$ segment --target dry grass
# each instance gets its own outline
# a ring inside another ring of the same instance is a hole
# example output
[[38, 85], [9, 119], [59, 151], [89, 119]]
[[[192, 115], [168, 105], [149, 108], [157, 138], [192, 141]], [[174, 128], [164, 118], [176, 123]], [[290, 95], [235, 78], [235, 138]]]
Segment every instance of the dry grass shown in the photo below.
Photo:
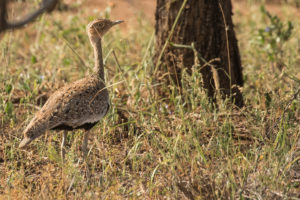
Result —
[[[300, 106], [299, 97], [294, 99], [286, 111], [285, 108], [300, 84], [300, 36], [299, 19], [295, 19], [287, 6], [282, 8], [283, 16], [282, 21], [292, 20], [294, 28], [291, 39], [282, 46], [284, 67], [278, 69], [276, 63], [269, 61], [262, 47], [257, 44], [258, 29], [266, 27], [269, 23], [261, 13], [257, 4], [249, 3], [248, 13], [236, 12], [234, 18], [244, 69], [245, 86], [243, 90], [246, 106], [241, 110], [231, 108], [228, 102], [220, 102], [218, 110], [209, 104], [205, 93], [201, 87], [201, 76], [195, 71], [192, 76], [185, 74], [182, 83], [183, 87], [181, 97], [175, 86], [170, 86], [172, 92], [162, 99], [154, 95], [156, 87], [168, 87], [164, 85], [152, 85], [148, 72], [156, 66], [151, 59], [153, 54], [152, 25], [141, 19], [138, 25], [139, 32], [132, 28], [125, 34], [117, 28], [111, 31], [104, 39], [104, 49], [107, 86], [124, 81], [109, 88], [112, 105], [110, 112], [92, 131], [89, 143], [90, 152], [86, 161], [82, 159], [80, 149], [83, 131], [68, 133], [66, 161], [62, 162], [59, 154], [61, 133], [51, 132], [32, 143], [29, 149], [20, 151], [17, 147], [22, 137], [22, 131], [35, 112], [45, 101], [51, 92], [68, 82], [76, 80], [88, 73], [93, 65], [93, 55], [85, 30], [85, 26], [91, 18], [80, 18], [68, 11], [60, 12], [45, 16], [27, 28], [14, 32], [7, 32], [0, 42], [1, 53], [0, 92], [0, 191], [1, 199], [181, 199], [300, 199]], [[119, 68], [113, 55], [113, 49], [118, 57]], [[88, 15], [88, 10], [80, 10], [83, 16]], [[271, 129], [277, 121], [279, 126]]]

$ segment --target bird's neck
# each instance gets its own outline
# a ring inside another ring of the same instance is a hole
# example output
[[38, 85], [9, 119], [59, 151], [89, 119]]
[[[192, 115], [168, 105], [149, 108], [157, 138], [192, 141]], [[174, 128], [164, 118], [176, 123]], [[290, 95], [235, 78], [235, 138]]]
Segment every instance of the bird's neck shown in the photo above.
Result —
[[101, 38], [91, 38], [91, 42], [94, 49], [94, 63], [95, 61], [94, 71], [97, 73], [98, 77], [104, 81], [104, 71], [103, 60], [102, 53]]

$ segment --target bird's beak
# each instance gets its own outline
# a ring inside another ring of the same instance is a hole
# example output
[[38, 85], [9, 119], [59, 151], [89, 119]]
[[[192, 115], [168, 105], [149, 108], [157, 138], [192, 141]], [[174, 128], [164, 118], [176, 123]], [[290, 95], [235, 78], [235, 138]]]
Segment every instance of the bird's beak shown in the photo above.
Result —
[[114, 21], [113, 24], [114, 25], [115, 25], [125, 22], [122, 20], [116, 20], [118, 21]]

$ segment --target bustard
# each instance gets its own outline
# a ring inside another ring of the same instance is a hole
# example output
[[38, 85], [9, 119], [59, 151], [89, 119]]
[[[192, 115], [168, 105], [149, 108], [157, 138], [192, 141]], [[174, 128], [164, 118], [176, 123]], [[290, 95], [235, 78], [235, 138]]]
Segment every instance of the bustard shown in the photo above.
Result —
[[77, 129], [85, 129], [86, 133], [84, 134], [83, 149], [86, 156], [88, 137], [89, 131], [99, 120], [105, 116], [109, 109], [109, 97], [107, 89], [105, 88], [101, 41], [102, 36], [114, 25], [122, 23], [124, 21], [113, 21], [106, 19], [98, 19], [88, 24], [87, 31], [90, 41], [94, 49], [95, 68], [93, 74], [86, 77], [73, 83], [71, 83], [59, 89], [51, 95], [43, 107], [37, 112], [24, 131], [24, 138], [19, 145], [20, 148], [25, 147], [36, 138], [42, 135], [48, 130], [64, 130], [64, 131], [61, 149], [62, 153], [62, 157], [64, 157], [64, 144], [67, 131]]

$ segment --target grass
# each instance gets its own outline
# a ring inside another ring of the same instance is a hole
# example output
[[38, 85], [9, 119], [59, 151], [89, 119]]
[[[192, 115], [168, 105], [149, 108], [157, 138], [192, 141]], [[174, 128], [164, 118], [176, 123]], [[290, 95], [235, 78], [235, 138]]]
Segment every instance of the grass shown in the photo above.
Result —
[[[154, 53], [152, 34], [153, 26], [144, 20], [126, 33], [117, 28], [113, 29], [104, 39], [104, 50], [106, 69], [106, 78], [109, 88], [112, 106], [108, 114], [92, 131], [89, 143], [90, 150], [86, 162], [81, 158], [80, 147], [84, 132], [79, 130], [68, 134], [67, 142], [66, 161], [62, 162], [59, 152], [62, 133], [49, 132], [32, 143], [29, 149], [20, 151], [17, 147], [22, 137], [23, 130], [35, 112], [53, 91], [65, 84], [81, 78], [91, 71], [93, 64], [93, 55], [84, 27], [91, 18], [80, 18], [70, 12], [59, 12], [44, 16], [37, 22], [24, 29], [13, 32], [7, 32], [0, 42], [1, 53], [0, 90], [0, 191], [1, 199], [197, 199], [300, 199], [300, 126], [300, 105], [299, 98], [294, 98], [289, 107], [285, 109], [294, 94], [300, 85], [300, 54], [299, 39], [300, 32], [299, 21], [289, 9], [288, 5], [282, 8], [284, 16], [280, 19], [284, 22], [291, 20], [294, 26], [290, 39], [280, 45], [284, 67], [278, 68], [275, 60], [269, 60], [268, 43], [262, 43], [259, 37], [259, 30], [271, 25], [268, 19], [261, 13], [257, 4], [250, 4], [249, 13], [236, 12], [234, 19], [243, 63], [245, 84], [243, 91], [246, 107], [240, 110], [231, 110], [227, 101], [219, 102], [218, 111], [209, 102], [201, 86], [201, 75], [195, 70], [191, 76], [184, 72], [182, 82], [183, 88], [181, 97], [175, 86], [170, 86], [171, 92], [163, 99], [154, 95], [157, 87], [168, 87], [164, 85], [153, 85], [148, 73], [156, 67], [151, 58]], [[87, 17], [87, 10], [82, 9], [81, 14]], [[112, 51], [118, 56], [119, 67]], [[278, 122], [278, 127], [271, 128]]]

